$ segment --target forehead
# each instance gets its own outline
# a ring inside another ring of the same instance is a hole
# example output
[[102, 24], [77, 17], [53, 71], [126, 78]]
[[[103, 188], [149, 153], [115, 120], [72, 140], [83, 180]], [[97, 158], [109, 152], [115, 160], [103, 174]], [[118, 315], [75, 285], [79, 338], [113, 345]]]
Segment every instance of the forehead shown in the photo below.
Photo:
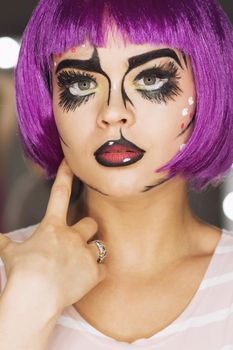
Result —
[[[163, 44], [147, 44], [149, 43], [141, 44], [133, 44], [128, 41], [124, 40], [120, 35], [113, 32], [108, 32], [106, 42], [104, 47], [96, 47], [99, 57], [103, 59], [115, 60], [119, 60], [128, 61], [129, 58], [154, 50], [166, 48], [169, 48], [175, 51], [178, 57], [182, 58], [182, 51]], [[91, 58], [93, 54], [95, 48], [87, 39], [84, 44], [73, 47], [66, 51], [58, 55], [54, 55], [57, 62], [64, 59], [75, 58], [82, 60], [86, 60]]]

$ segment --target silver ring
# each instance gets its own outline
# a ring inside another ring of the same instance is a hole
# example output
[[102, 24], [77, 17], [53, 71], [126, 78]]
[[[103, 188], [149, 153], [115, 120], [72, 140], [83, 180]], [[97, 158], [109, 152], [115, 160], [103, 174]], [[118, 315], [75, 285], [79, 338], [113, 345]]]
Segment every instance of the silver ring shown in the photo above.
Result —
[[91, 243], [95, 243], [99, 251], [99, 255], [97, 261], [97, 263], [102, 263], [107, 255], [106, 247], [105, 247], [104, 243], [98, 240], [94, 240], [94, 241], [89, 242], [89, 244]]

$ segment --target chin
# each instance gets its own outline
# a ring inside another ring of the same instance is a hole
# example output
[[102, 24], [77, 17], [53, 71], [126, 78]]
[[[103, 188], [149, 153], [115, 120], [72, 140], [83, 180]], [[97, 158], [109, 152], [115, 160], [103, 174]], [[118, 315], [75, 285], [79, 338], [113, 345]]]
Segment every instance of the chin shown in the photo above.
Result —
[[76, 176], [84, 183], [86, 187], [90, 189], [103, 194], [104, 195], [121, 199], [125, 198], [126, 199], [133, 198], [138, 195], [142, 194], [145, 187], [145, 183], [150, 183], [151, 180], [145, 181], [145, 176], [137, 176], [137, 174], [131, 172], [130, 174], [112, 174], [114, 173], [108, 174], [96, 174], [96, 176], [92, 176], [76, 172]]
[[137, 196], [142, 192], [142, 188], [139, 188], [138, 185], [133, 186], [133, 184], [123, 184], [116, 181], [113, 183], [109, 184], [105, 183], [105, 185], [99, 186], [96, 184], [97, 185], [92, 187], [96, 189], [112, 198], [124, 199], [128, 199], [133, 198]]

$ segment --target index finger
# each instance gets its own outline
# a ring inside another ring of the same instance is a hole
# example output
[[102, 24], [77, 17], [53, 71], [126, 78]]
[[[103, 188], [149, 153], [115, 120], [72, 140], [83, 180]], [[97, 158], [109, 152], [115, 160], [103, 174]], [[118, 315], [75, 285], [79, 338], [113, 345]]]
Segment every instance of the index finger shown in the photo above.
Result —
[[45, 218], [52, 218], [59, 222], [66, 223], [67, 215], [69, 204], [72, 186], [73, 174], [64, 158], [59, 167], [56, 178], [52, 187], [50, 196], [45, 216]]

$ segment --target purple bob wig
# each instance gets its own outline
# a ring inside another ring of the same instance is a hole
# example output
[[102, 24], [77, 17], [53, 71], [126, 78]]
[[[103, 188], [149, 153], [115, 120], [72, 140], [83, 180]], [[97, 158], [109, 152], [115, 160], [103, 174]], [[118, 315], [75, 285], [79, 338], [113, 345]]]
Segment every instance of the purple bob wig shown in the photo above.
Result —
[[190, 57], [194, 75], [197, 100], [197, 105], [194, 125], [192, 133], [183, 151], [176, 154], [170, 161], [157, 171], [168, 171], [170, 178], [179, 174], [188, 181], [192, 189], [198, 191], [202, 190], [209, 184], [215, 186], [220, 183], [231, 168], [233, 161], [233, 33], [232, 26], [228, 18], [216, 0], [128, 0], [41, 0], [34, 12], [24, 34], [16, 74], [17, 105], [20, 131], [26, 155], [45, 169], [49, 177], [54, 176], [63, 157], [63, 154], [52, 108], [52, 95], [49, 82], [51, 73], [52, 55], [62, 53], [72, 47], [83, 44], [87, 38], [92, 45], [102, 47], [106, 45], [106, 32], [115, 24], [118, 31], [126, 43], [141, 44], [148, 43], [154, 45], [163, 44], [181, 50]]

